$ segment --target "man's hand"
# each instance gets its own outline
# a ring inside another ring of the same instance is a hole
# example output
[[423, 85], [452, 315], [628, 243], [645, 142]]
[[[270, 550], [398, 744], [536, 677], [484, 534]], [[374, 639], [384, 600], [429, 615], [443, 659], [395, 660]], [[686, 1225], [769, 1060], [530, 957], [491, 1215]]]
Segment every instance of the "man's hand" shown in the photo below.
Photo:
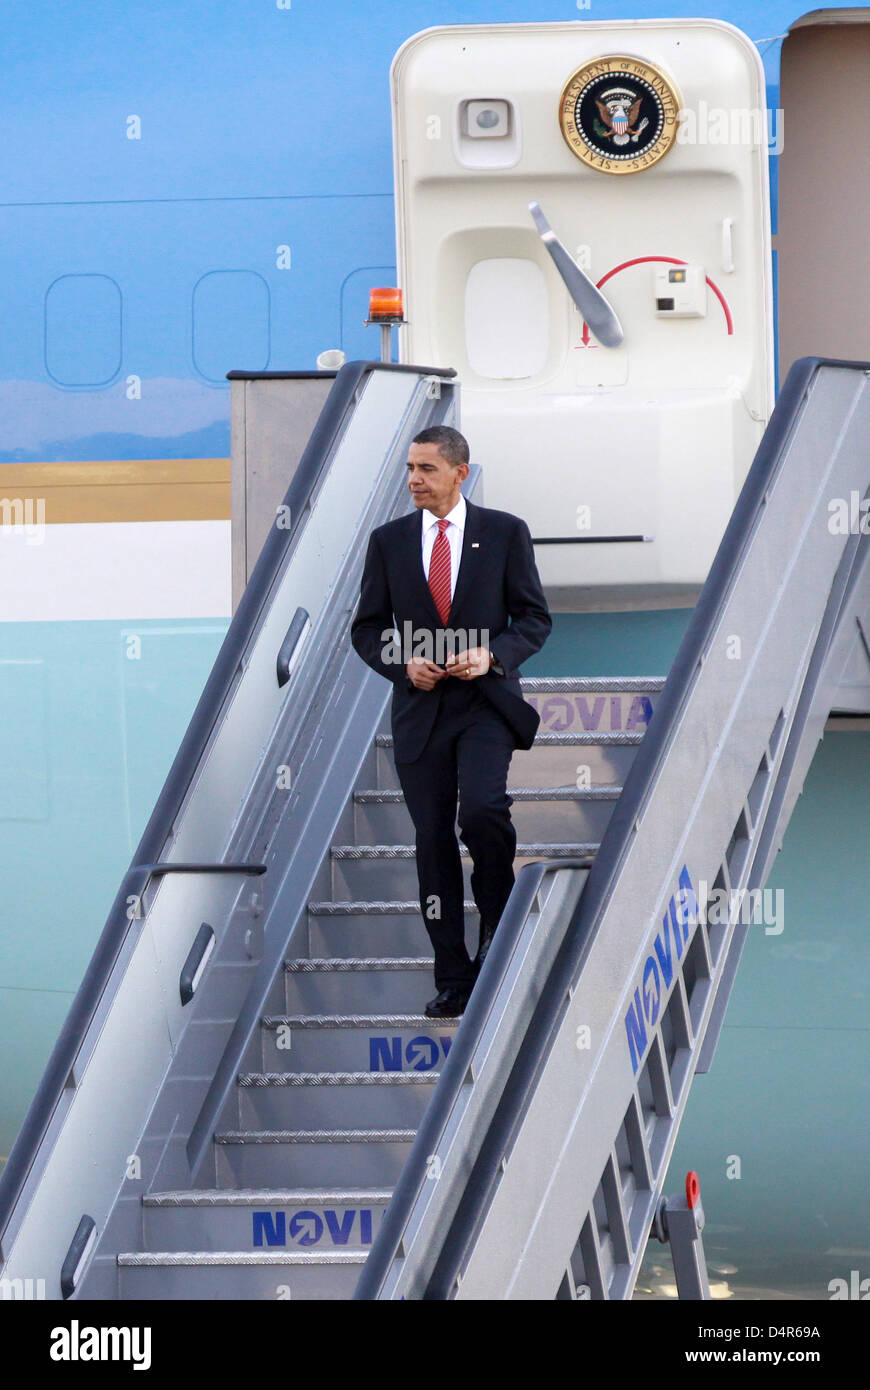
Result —
[[447, 657], [446, 666], [447, 673], [461, 679], [473, 679], [486, 674], [490, 669], [491, 655], [488, 649], [484, 647], [479, 647]]
[[412, 658], [406, 665], [405, 669], [408, 676], [415, 688], [425, 690], [432, 690], [448, 673], [434, 662], [418, 658]]

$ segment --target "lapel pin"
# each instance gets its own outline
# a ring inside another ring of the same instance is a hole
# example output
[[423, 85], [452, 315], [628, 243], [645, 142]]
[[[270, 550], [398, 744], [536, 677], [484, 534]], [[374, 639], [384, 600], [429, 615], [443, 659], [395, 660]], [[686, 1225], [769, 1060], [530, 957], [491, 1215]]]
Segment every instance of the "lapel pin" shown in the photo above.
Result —
[[475, 542], [473, 543], [472, 544], [472, 548], [479, 548], [479, 543]]

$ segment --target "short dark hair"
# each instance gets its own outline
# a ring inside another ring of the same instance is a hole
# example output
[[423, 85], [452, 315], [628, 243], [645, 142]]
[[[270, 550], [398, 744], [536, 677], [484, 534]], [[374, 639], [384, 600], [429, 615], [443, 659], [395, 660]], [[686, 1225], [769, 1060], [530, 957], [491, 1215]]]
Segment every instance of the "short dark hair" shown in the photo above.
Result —
[[439, 452], [451, 465], [456, 466], [461, 463], [469, 463], [470, 455], [469, 447], [466, 439], [458, 430], [447, 426], [433, 426], [425, 429], [415, 436], [412, 442], [423, 444], [434, 443], [437, 447]]

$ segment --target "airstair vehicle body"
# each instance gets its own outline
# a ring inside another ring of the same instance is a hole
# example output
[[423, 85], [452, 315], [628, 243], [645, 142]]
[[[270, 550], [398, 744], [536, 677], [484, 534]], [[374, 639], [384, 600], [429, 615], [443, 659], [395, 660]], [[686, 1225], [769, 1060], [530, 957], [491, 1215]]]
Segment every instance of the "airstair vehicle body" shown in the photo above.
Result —
[[[407, 443], [427, 424], [458, 422], [458, 387], [451, 371], [356, 362], [341, 369], [246, 590], [0, 1182], [0, 1274], [12, 1291], [43, 1279], [48, 1298], [630, 1298], [651, 1229], [660, 1230], [664, 1178], [695, 1073], [709, 1068], [747, 927], [740, 895], [762, 888], [831, 709], [870, 714], [869, 367], [806, 358], [791, 370], [670, 673], [663, 679], [537, 679], [524, 682], [543, 719], [535, 746], [512, 761], [513, 814], [519, 833], [517, 882], [464, 1019], [435, 1025], [420, 1012], [432, 984], [417, 896], [412, 833], [391, 760], [386, 683], [362, 664], [347, 640], [369, 531], [407, 509]], [[465, 491], [481, 499], [480, 469], [472, 469]], [[473, 950], [477, 924], [470, 900], [466, 919]]]

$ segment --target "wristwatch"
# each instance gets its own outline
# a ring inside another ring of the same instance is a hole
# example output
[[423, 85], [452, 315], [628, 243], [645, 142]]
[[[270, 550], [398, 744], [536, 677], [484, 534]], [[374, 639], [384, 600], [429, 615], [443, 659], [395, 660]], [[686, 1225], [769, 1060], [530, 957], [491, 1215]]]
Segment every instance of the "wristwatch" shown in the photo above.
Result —
[[505, 672], [503, 667], [497, 658], [496, 658], [490, 654], [490, 669], [496, 674], [500, 676], [504, 676]]

